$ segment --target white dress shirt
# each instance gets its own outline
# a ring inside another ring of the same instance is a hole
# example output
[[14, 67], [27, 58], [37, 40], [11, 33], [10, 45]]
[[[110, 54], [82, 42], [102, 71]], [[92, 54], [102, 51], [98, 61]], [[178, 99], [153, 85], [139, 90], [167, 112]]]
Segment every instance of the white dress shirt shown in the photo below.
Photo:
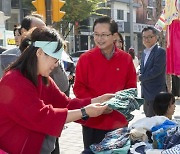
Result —
[[145, 56], [144, 61], [144, 67], [146, 63], [150, 54], [152, 50], [156, 44], [155, 44], [150, 48], [148, 48], [144, 49]]

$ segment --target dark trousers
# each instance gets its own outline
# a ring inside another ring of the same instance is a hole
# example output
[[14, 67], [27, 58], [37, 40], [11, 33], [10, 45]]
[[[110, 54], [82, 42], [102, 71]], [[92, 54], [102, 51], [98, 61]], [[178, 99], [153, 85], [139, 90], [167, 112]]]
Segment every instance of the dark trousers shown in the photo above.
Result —
[[180, 94], [180, 78], [176, 76], [172, 75], [172, 92], [174, 96], [178, 96], [179, 98]]
[[55, 149], [50, 153], [52, 154], [60, 154], [59, 141], [57, 137], [55, 145]]
[[154, 101], [147, 101], [145, 100], [143, 107], [145, 115], [147, 116], [145, 117], [150, 117], [155, 116], [154, 110], [153, 109], [153, 105]]
[[101, 142], [103, 138], [104, 138], [106, 133], [111, 131], [113, 130], [103, 130], [95, 129], [83, 126], [82, 125], [83, 137], [84, 149], [89, 149], [89, 146], [92, 144]]

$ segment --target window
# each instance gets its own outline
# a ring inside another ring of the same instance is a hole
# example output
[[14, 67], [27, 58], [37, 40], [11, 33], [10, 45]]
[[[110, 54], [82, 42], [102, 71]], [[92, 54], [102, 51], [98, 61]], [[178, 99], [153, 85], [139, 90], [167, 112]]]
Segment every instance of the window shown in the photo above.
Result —
[[19, 6], [19, 1], [17, 0], [12, 0], [11, 3], [12, 8], [18, 8]]
[[148, 6], [153, 7], [153, 1], [152, 0], [148, 0]]
[[147, 19], [151, 20], [151, 19], [153, 15], [153, 7], [151, 7], [147, 6]]
[[127, 13], [127, 21], [130, 21], [130, 13]]
[[124, 20], [124, 11], [122, 10], [117, 10], [117, 20]]

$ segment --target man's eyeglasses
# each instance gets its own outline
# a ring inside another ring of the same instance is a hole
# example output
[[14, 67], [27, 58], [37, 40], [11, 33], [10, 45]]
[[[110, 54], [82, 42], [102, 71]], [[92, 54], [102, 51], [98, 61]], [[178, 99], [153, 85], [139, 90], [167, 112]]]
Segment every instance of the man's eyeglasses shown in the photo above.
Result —
[[149, 36], [145, 37], [147, 36], [142, 36], [143, 40], [147, 40], [148, 39], [149, 40], [153, 38], [154, 37], [156, 36], [154, 34], [153, 36]]
[[95, 38], [99, 38], [99, 37], [103, 39], [105, 39], [109, 37], [109, 36], [113, 34], [101, 34], [93, 33], [93, 37]]

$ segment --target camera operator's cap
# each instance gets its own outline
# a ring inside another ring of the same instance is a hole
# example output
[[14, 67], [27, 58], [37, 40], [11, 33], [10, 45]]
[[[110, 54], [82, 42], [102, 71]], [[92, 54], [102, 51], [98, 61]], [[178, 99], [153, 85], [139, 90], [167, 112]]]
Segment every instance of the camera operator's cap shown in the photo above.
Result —
[[64, 52], [63, 46], [59, 51], [55, 52], [54, 52], [56, 49], [58, 45], [58, 42], [54, 41], [55, 42], [43, 41], [35, 41], [33, 45], [34, 47], [38, 47], [42, 49], [46, 54], [52, 57], [57, 59], [61, 59], [62, 56], [62, 52]]

